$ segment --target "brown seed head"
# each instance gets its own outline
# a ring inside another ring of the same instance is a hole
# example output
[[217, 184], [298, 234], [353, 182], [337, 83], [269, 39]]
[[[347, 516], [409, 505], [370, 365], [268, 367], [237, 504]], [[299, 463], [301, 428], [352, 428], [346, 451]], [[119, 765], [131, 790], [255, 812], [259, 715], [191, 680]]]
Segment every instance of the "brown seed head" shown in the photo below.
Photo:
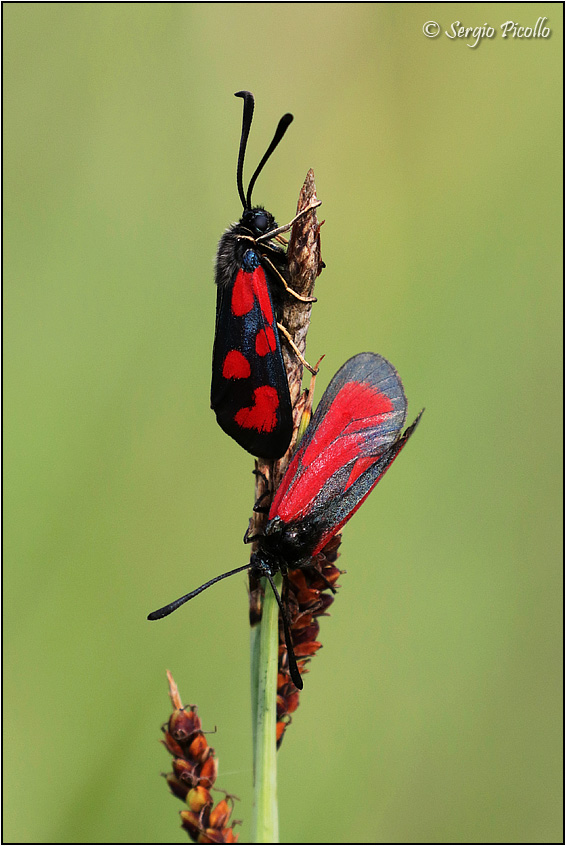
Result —
[[186, 801], [191, 811], [197, 813], [201, 813], [202, 809], [213, 804], [213, 800], [210, 791], [201, 785], [200, 785], [190, 790], [186, 798]]
[[166, 775], [166, 780], [173, 795], [186, 802], [188, 809], [181, 812], [181, 825], [195, 843], [237, 843], [237, 837], [228, 823], [232, 812], [232, 806], [227, 799], [233, 804], [233, 797], [228, 797], [222, 800], [214, 807], [210, 791], [216, 780], [218, 766], [214, 750], [208, 744], [204, 735], [200, 718], [196, 715], [196, 706], [183, 708], [179, 693], [172, 676], [168, 672], [170, 695], [174, 708], [165, 730], [164, 745], [173, 756], [173, 772]]
[[196, 715], [196, 710], [176, 709], [172, 714], [169, 721], [169, 732], [174, 739], [181, 744], [187, 742], [196, 732], [200, 731], [202, 726], [200, 718]]

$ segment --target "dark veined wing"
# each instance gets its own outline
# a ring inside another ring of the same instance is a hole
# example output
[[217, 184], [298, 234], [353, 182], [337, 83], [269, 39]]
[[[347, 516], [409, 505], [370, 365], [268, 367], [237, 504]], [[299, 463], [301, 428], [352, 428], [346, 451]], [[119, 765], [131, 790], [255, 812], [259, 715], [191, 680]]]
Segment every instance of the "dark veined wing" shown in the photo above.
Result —
[[373, 353], [362, 353], [350, 359], [335, 375], [324, 394], [276, 493], [268, 517], [278, 517], [287, 523], [307, 518], [319, 527], [319, 539], [313, 553], [319, 551], [331, 536], [340, 529], [360, 506], [403, 447], [421, 417], [401, 436], [401, 430], [405, 420], [407, 404], [401, 380], [393, 366], [385, 358]]
[[358, 476], [350, 485], [344, 494], [324, 503], [320, 506], [319, 513], [314, 515], [316, 521], [321, 530], [317, 543], [312, 551], [312, 556], [321, 551], [326, 544], [348, 521], [362, 504], [398, 455], [415, 429], [419, 422], [423, 412], [421, 411], [415, 420], [385, 453]]
[[247, 272], [240, 267], [232, 285], [217, 287], [217, 313], [213, 357], [211, 403], [222, 429], [253, 455], [268, 458], [280, 457], [288, 449], [293, 429], [291, 404], [286, 371], [283, 361], [273, 305], [264, 270], [260, 265]]

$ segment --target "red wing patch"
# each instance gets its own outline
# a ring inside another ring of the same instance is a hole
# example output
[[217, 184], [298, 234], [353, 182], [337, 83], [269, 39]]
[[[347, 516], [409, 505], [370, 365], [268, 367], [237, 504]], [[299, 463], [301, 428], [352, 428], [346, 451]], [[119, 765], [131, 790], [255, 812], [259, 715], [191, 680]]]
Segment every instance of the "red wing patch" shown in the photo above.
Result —
[[232, 314], [236, 317], [242, 317], [251, 311], [256, 301], [258, 302], [265, 321], [270, 324], [275, 322], [264, 270], [260, 265], [250, 273], [240, 269], [236, 276], [232, 293], [231, 306]]
[[260, 266], [255, 269], [251, 275], [252, 279], [251, 282], [254, 294], [258, 301], [264, 319], [268, 324], [273, 325], [275, 321], [274, 315], [265, 275], [264, 269]]
[[251, 373], [251, 368], [249, 362], [243, 354], [236, 350], [230, 350], [227, 354], [224, 360], [222, 375], [224, 379], [246, 379], [250, 377]]
[[249, 408], [243, 408], [238, 411], [234, 418], [235, 422], [244, 429], [253, 429], [259, 432], [270, 432], [275, 429], [277, 422], [277, 409], [279, 405], [279, 399], [276, 390], [270, 386], [262, 386], [254, 390], [254, 405]]
[[391, 399], [372, 385], [359, 382], [347, 382], [338, 392], [326, 414], [322, 418], [305, 447], [296, 453], [275, 496], [270, 513], [270, 517], [276, 514], [286, 521], [295, 519], [306, 512], [310, 503], [322, 492], [337, 471], [352, 465], [344, 491], [369, 466], [377, 460], [375, 454], [368, 456], [365, 466], [361, 465], [363, 448], [368, 439], [368, 429], [378, 429], [394, 409]]
[[357, 460], [353, 466], [345, 486], [345, 490], [348, 490], [351, 486], [361, 475], [368, 468], [375, 462], [375, 456], [365, 456]]
[[249, 313], [252, 309], [254, 305], [254, 293], [252, 283], [252, 274], [247, 273], [240, 269], [237, 273], [232, 292], [231, 303], [231, 310], [233, 315], [237, 317], [241, 317]]
[[[349, 382], [341, 388], [332, 404], [332, 413], [328, 413], [321, 422], [303, 456], [302, 463], [308, 464], [320, 457], [337, 438], [376, 425], [376, 418], [391, 411], [393, 407], [390, 398], [379, 391], [371, 385]], [[334, 463], [338, 460], [335, 455]], [[362, 436], [358, 435], [357, 440]]]
[[272, 327], [268, 326], [258, 332], [255, 342], [255, 349], [257, 354], [262, 357], [276, 350], [276, 340]]

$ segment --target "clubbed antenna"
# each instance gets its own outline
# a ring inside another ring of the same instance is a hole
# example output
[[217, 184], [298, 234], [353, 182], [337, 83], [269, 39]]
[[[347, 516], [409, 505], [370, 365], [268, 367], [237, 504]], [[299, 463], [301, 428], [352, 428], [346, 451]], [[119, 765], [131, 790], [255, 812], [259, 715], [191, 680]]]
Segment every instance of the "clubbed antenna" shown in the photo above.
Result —
[[[147, 619], [151, 621], [160, 619], [174, 612], [178, 608], [217, 582], [232, 575], [250, 569], [250, 563], [224, 573], [210, 580], [191, 592], [153, 612], [149, 614]], [[268, 578], [280, 609], [283, 621], [288, 655], [290, 675], [296, 687], [301, 690], [303, 686], [295, 657], [287, 614], [270, 572], [266, 569], [261, 568], [264, 575]]]
[[244, 104], [242, 128], [239, 151], [237, 169], [237, 180], [238, 192], [244, 209], [246, 209], [246, 199], [243, 186], [243, 166], [248, 138], [253, 117], [254, 107], [254, 98], [250, 91], [239, 91], [233, 95], [244, 99]]
[[199, 594], [206, 589], [217, 582], [232, 575], [249, 569], [250, 565], [248, 564], [241, 567], [236, 568], [220, 575], [210, 580], [191, 592], [155, 611], [149, 614], [147, 619], [153, 621], [169, 615], [182, 605]]
[[283, 137], [288, 127], [293, 120], [293, 115], [287, 112], [280, 120], [272, 141], [252, 177], [249, 184], [246, 198], [247, 208], [251, 208], [251, 197], [253, 188], [258, 177], [261, 171]]
[[244, 192], [243, 181], [243, 167], [248, 138], [252, 122], [255, 102], [252, 94], [248, 91], [235, 92], [235, 96], [242, 97], [244, 101], [243, 118], [237, 169], [237, 183], [238, 191], [244, 210], [251, 208], [251, 199], [253, 188], [261, 171], [283, 137], [293, 118], [293, 114], [287, 113], [280, 119], [273, 138], [266, 152], [261, 160], [248, 185], [247, 196]]

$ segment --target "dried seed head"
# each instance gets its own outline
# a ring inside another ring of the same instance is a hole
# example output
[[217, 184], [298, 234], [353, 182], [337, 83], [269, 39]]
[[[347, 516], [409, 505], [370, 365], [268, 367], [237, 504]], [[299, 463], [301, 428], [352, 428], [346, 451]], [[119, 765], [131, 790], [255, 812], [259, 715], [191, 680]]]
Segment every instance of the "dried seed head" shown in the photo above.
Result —
[[165, 777], [171, 791], [171, 793], [183, 801], [185, 801], [188, 793], [189, 789], [186, 784], [178, 780], [173, 773], [165, 774]]
[[217, 761], [210, 756], [204, 763], [200, 769], [199, 781], [202, 786], [209, 788], [214, 784], [217, 774]]
[[210, 813], [210, 826], [217, 828], [222, 828], [229, 819], [231, 812], [231, 808], [226, 799], [222, 799]]
[[173, 772], [165, 776], [172, 794], [188, 804], [188, 809], [181, 812], [181, 825], [195, 843], [237, 843], [237, 837], [228, 825], [232, 811], [233, 799], [228, 796], [213, 807], [213, 799], [210, 791], [216, 779], [218, 766], [214, 750], [208, 744], [204, 735], [200, 718], [196, 715], [196, 706], [183, 708], [178, 691], [172, 676], [168, 673], [171, 699], [173, 703], [174, 710], [164, 730], [165, 736], [163, 743], [173, 757]]
[[198, 838], [201, 830], [200, 815], [192, 811], [182, 811], [180, 814], [182, 822], [182, 826], [189, 834], [194, 841], [194, 842], [198, 842]]
[[174, 739], [181, 744], [186, 742], [197, 732], [201, 730], [201, 719], [197, 716], [195, 706], [192, 706], [194, 710], [176, 709], [171, 715], [168, 726], [169, 732]]
[[165, 738], [162, 742], [170, 753], [172, 755], [178, 757], [182, 757], [184, 753], [182, 748], [171, 736], [167, 730], [165, 733]]
[[213, 800], [209, 790], [200, 785], [190, 790], [186, 798], [186, 801], [191, 811], [198, 813], [205, 807], [213, 805]]
[[191, 742], [188, 748], [188, 753], [189, 757], [201, 763], [207, 760], [213, 750], [209, 746], [203, 734], [199, 733]]
[[197, 768], [195, 763], [186, 760], [182, 758], [176, 758], [173, 762], [173, 769], [175, 775], [179, 781], [191, 787], [198, 785]]

